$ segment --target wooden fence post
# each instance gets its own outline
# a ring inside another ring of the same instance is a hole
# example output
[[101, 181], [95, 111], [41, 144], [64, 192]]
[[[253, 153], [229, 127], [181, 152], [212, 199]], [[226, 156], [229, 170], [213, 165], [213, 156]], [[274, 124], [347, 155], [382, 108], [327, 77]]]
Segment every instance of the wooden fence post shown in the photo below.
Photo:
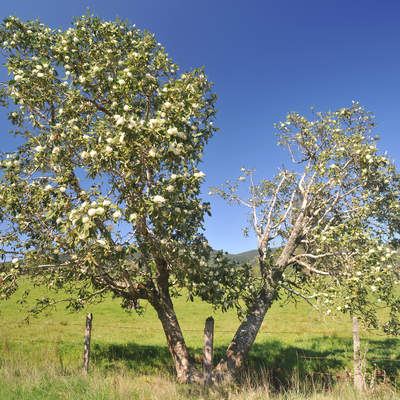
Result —
[[88, 313], [86, 319], [86, 325], [84, 341], [84, 356], [83, 365], [84, 373], [87, 374], [89, 369], [90, 353], [90, 349], [91, 333], [93, 316], [92, 313]]
[[205, 322], [204, 337], [203, 360], [203, 378], [205, 386], [209, 384], [210, 376], [212, 370], [213, 362], [213, 347], [214, 325], [214, 321], [213, 317], [208, 317]]
[[359, 334], [359, 329], [358, 318], [355, 316], [353, 316], [353, 366], [354, 364], [353, 371], [354, 385], [356, 389], [360, 393], [364, 391], [366, 386], [365, 381], [365, 377], [363, 372], [363, 368], [361, 356], [361, 350]]

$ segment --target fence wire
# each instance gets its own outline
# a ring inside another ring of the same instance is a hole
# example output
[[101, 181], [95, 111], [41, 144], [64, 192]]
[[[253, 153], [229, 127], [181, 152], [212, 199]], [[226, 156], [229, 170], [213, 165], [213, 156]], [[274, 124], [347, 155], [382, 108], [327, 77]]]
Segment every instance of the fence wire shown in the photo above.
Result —
[[[23, 321], [4, 324], [0, 324], [0, 328], [23, 327], [27, 329], [48, 327], [66, 328], [71, 327], [78, 327], [84, 330], [84, 324], [72, 323], [53, 323], [45, 322], [44, 324], [27, 321]], [[57, 339], [58, 340], [37, 339], [29, 338], [25, 339], [3, 336], [2, 340], [4, 345], [15, 343], [19, 343], [23, 344], [34, 343], [61, 345], [63, 344], [76, 347], [83, 347], [83, 342], [74, 342]], [[315, 360], [319, 361], [323, 360], [336, 361], [339, 359], [352, 360], [352, 357], [343, 355], [329, 356], [314, 356], [298, 355], [298, 359], [309, 360]], [[115, 329], [127, 329], [137, 331], [144, 331], [148, 335], [150, 328], [152, 331], [163, 332], [162, 327], [156, 327], [146, 328], [134, 326], [120, 325], [111, 325]], [[296, 335], [300, 336], [303, 334], [295, 331], [269, 331], [261, 329], [259, 335], [267, 334], [268, 335]], [[399, 363], [400, 359], [384, 358], [364, 358], [368, 363], [380, 362], [388, 362]], [[308, 371], [307, 373], [314, 375], [339, 376], [343, 376], [343, 372]], [[377, 370], [372, 373], [375, 377], [392, 378], [400, 378], [400, 375], [387, 374], [384, 370]], [[313, 331], [312, 334], [326, 336], [337, 334], [337, 331]], [[194, 333], [203, 334], [205, 330], [199, 329], [183, 329], [181, 331]], [[227, 333], [234, 334], [235, 330], [214, 329], [214, 333]], [[101, 325], [93, 324], [93, 332], [98, 328], [110, 329], [109, 325]], [[144, 345], [140, 347], [152, 349], [152, 345]], [[392, 337], [391, 340], [400, 340], [400, 338]], [[370, 331], [368, 333], [374, 333]]]

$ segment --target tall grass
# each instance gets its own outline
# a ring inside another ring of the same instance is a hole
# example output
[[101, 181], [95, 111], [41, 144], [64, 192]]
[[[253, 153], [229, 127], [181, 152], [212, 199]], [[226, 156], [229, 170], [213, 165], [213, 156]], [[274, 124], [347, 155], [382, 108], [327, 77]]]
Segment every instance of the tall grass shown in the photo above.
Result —
[[0, 373], [0, 399], [5, 400], [42, 400], [46, 399], [73, 400], [85, 399], [124, 400], [138, 399], [143, 400], [226, 399], [236, 400], [281, 399], [327, 399], [343, 400], [352, 399], [400, 399], [393, 386], [381, 384], [369, 390], [361, 396], [356, 393], [349, 382], [341, 381], [334, 384], [328, 384], [312, 380], [310, 376], [304, 380], [299, 380], [298, 376], [293, 375], [291, 387], [278, 389], [271, 384], [268, 372], [263, 372], [263, 378], [255, 377], [250, 374], [242, 377], [239, 383], [233, 385], [206, 389], [202, 387], [177, 384], [173, 376], [166, 374], [141, 374], [130, 371], [124, 368], [108, 370], [93, 368], [88, 376], [84, 376], [79, 369], [60, 369], [59, 365], [50, 362], [46, 365], [36, 366], [30, 366], [16, 362], [2, 367]]
[[[335, 320], [323, 318], [305, 305], [275, 305], [268, 314], [246, 363], [244, 371], [235, 385], [205, 391], [202, 387], [180, 385], [176, 383], [171, 359], [159, 321], [151, 308], [142, 316], [124, 313], [120, 308], [117, 300], [108, 299], [104, 302], [77, 314], [70, 313], [60, 308], [51, 314], [30, 319], [29, 325], [25, 320], [26, 313], [20, 310], [15, 300], [0, 304], [0, 399], [36, 399], [243, 399], [355, 399], [360, 397], [353, 391], [350, 378], [352, 367], [351, 321], [344, 317]], [[236, 316], [232, 313], [214, 313], [210, 306], [199, 301], [192, 303], [182, 297], [177, 299], [175, 307], [188, 344], [195, 359], [200, 367], [204, 324], [206, 316], [213, 315], [215, 319], [215, 363], [221, 358], [238, 324]], [[369, 359], [386, 359], [368, 362], [368, 373], [383, 370], [389, 375], [400, 375], [400, 351], [399, 340], [363, 330], [362, 343]], [[88, 377], [82, 374], [83, 337], [86, 311], [94, 312], [91, 367]], [[375, 386], [361, 398], [382, 399], [400, 399], [396, 392], [400, 381], [394, 377], [384, 379], [378, 377]], [[41, 289], [35, 289], [37, 297], [42, 295]]]

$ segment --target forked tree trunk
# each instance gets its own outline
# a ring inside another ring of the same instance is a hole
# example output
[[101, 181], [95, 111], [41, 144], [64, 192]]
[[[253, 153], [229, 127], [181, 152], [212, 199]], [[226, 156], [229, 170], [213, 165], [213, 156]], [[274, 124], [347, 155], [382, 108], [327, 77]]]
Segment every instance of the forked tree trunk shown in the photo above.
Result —
[[366, 386], [363, 372], [361, 354], [361, 350], [359, 334], [359, 329], [358, 318], [355, 316], [353, 316], [353, 342], [354, 360], [353, 358], [354, 364], [354, 386], [356, 390], [360, 393], [364, 391]]
[[157, 313], [163, 327], [169, 349], [174, 362], [178, 381], [181, 383], [202, 383], [202, 375], [198, 369], [197, 370], [190, 358], [179, 323], [174, 310], [172, 302], [168, 294], [162, 298], [151, 302]]
[[[215, 384], [223, 382], [228, 382], [232, 381], [243, 366], [245, 360], [257, 335], [265, 316], [273, 301], [275, 290], [271, 288], [267, 293], [263, 290], [255, 300], [253, 305], [249, 310], [246, 317], [239, 327], [226, 352], [225, 356], [211, 373], [209, 383]], [[167, 298], [158, 299], [151, 302], [157, 313], [163, 327], [169, 349], [173, 359], [177, 375], [177, 378], [180, 383], [203, 383], [203, 377], [201, 373], [195, 366], [191, 359], [184, 340], [183, 335], [172, 304], [169, 294]]]
[[265, 316], [273, 301], [275, 290], [270, 288], [268, 292], [262, 290], [260, 294], [255, 300], [252, 307], [249, 310], [245, 318], [239, 327], [223, 358], [212, 372], [211, 379], [213, 383], [232, 381], [243, 366], [243, 364], [254, 342]]

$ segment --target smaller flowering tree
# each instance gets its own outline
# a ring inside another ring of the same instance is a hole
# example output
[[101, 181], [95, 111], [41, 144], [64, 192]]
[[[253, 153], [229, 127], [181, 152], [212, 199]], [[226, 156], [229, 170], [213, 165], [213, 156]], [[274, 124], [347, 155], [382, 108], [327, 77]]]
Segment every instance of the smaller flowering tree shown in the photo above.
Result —
[[240, 305], [240, 296], [251, 282], [248, 266], [233, 269], [219, 254], [214, 262], [210, 262], [211, 248], [201, 233], [204, 215], [209, 212], [209, 204], [199, 199], [200, 185], [206, 175], [198, 169], [204, 146], [214, 132], [215, 96], [201, 68], [178, 76], [178, 68], [152, 34], [142, 32], [120, 21], [106, 22], [91, 16], [82, 16], [66, 31], [52, 29], [36, 21], [23, 23], [16, 16], [5, 19], [0, 28], [0, 44], [10, 76], [8, 81], [1, 84], [1, 104], [9, 108], [8, 116], [23, 143], [13, 152], [3, 154], [0, 163], [0, 256], [4, 260], [0, 274], [0, 299], [6, 299], [16, 291], [20, 277], [28, 277], [33, 282], [66, 294], [65, 298], [56, 301], [50, 296], [39, 300], [34, 310], [38, 312], [61, 301], [77, 310], [89, 302], [102, 300], [107, 293], [121, 298], [123, 307], [137, 307], [139, 299], [145, 299], [155, 308], [163, 327], [180, 381], [189, 382], [201, 379], [201, 374], [192, 365], [171, 299], [184, 287], [191, 298], [196, 295], [224, 309]]
[[[291, 298], [301, 298], [328, 314], [336, 312], [347, 312], [360, 317], [370, 326], [381, 327], [389, 333], [398, 333], [400, 305], [399, 292], [399, 268], [396, 258], [397, 232], [400, 204], [399, 177], [392, 162], [377, 150], [376, 139], [371, 136], [375, 125], [373, 116], [355, 102], [351, 107], [332, 112], [316, 114], [316, 119], [311, 121], [296, 113], [289, 114], [284, 122], [277, 125], [279, 144], [287, 149], [294, 167], [292, 171], [284, 168], [271, 180], [263, 179], [258, 185], [254, 181], [254, 172], [243, 168], [236, 184], [231, 182], [213, 191], [228, 201], [244, 205], [249, 211], [251, 228], [256, 234], [258, 243], [260, 278], [251, 298], [246, 318], [238, 330], [225, 358], [218, 368], [233, 371], [242, 363], [257, 334], [265, 315], [272, 303], [284, 293]], [[238, 193], [241, 182], [249, 183], [249, 198], [244, 198]], [[271, 249], [271, 241], [279, 241], [279, 249]], [[386, 311], [378, 313], [382, 307]]]

